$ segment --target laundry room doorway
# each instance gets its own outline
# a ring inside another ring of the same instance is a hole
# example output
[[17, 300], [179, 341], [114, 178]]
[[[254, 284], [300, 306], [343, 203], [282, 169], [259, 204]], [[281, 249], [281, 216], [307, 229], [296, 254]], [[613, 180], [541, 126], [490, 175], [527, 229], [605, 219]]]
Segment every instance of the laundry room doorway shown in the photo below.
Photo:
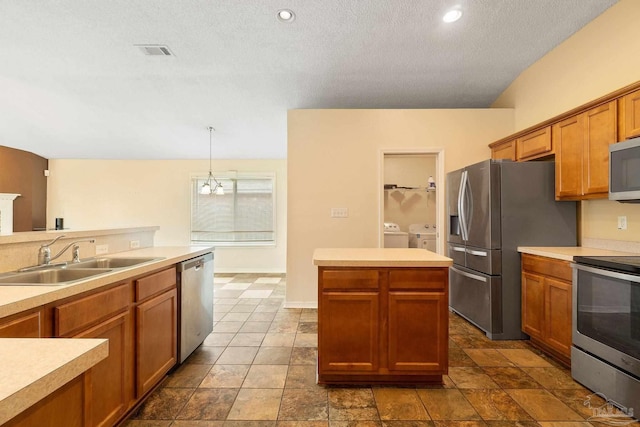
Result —
[[444, 250], [442, 240], [442, 227], [444, 223], [444, 194], [442, 186], [444, 182], [444, 153], [442, 149], [406, 150], [381, 150], [380, 161], [380, 226], [379, 247], [418, 247], [442, 254]]

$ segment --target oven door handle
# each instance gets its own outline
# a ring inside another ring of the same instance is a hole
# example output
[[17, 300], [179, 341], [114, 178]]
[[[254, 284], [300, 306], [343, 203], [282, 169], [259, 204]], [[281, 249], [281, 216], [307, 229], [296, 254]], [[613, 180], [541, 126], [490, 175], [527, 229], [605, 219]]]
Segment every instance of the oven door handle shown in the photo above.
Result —
[[628, 281], [640, 284], [640, 276], [615, 271], [607, 270], [603, 268], [597, 268], [574, 263], [571, 263], [572, 267], [580, 270], [599, 275]]

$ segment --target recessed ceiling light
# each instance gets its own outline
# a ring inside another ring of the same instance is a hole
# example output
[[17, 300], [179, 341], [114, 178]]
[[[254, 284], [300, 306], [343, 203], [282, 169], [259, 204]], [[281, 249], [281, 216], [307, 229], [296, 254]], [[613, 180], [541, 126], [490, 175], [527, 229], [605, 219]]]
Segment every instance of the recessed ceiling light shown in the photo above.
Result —
[[280, 21], [289, 23], [294, 21], [295, 17], [295, 15], [292, 10], [287, 9], [283, 9], [278, 11], [277, 16]]
[[462, 15], [462, 11], [458, 9], [452, 9], [445, 13], [446, 14], [442, 17], [443, 21], [447, 23], [451, 23], [456, 21], [460, 19]]

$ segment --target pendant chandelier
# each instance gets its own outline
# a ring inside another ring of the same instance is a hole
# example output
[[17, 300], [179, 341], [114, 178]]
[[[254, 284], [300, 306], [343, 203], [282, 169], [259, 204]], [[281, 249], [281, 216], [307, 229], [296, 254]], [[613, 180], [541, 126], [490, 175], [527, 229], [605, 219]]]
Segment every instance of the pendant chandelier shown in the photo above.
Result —
[[221, 183], [216, 180], [212, 173], [212, 169], [211, 165], [212, 159], [212, 133], [215, 129], [210, 126], [208, 127], [209, 133], [210, 152], [209, 155], [209, 171], [207, 180], [202, 186], [200, 190], [200, 194], [205, 195], [209, 195], [213, 194], [220, 195], [224, 195], [224, 189]]

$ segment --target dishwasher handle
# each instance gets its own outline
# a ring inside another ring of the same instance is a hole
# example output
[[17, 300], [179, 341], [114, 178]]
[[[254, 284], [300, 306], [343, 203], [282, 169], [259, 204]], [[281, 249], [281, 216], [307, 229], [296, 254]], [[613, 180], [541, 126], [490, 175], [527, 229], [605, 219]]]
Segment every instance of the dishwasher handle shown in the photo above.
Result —
[[204, 265], [207, 262], [213, 261], [213, 253], [207, 253], [207, 254], [194, 258], [181, 262], [178, 266], [178, 272], [182, 272], [193, 268], [196, 271], [200, 270]]

